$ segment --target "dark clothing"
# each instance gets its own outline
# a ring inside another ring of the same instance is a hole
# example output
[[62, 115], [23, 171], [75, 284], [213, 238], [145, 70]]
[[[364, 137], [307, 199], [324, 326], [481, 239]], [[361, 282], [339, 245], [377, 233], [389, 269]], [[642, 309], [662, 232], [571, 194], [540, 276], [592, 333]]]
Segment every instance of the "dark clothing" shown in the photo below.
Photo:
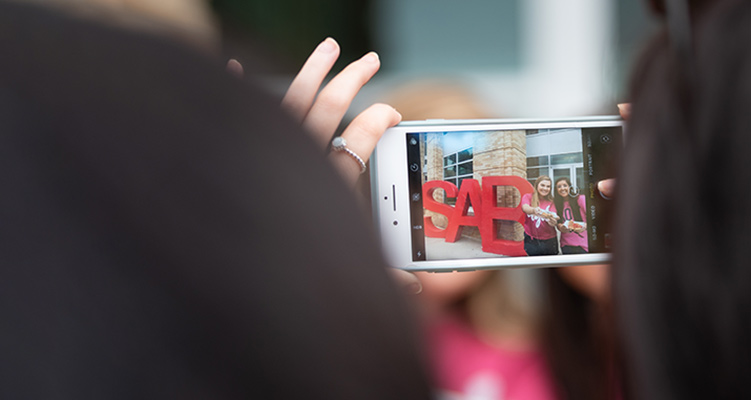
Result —
[[558, 255], [558, 241], [557, 237], [552, 237], [554, 238], [544, 240], [533, 238], [525, 233], [524, 238], [524, 247], [526, 254], [530, 256], [549, 255]]
[[99, 26], [30, 7], [0, 2], [0, 261], [0, 399], [34, 398], [109, 399], [117, 398], [412, 399], [429, 397], [428, 388], [401, 292], [392, 284], [357, 203], [311, 140], [278, 112], [277, 102], [225, 73], [221, 64], [161, 39]]
[[562, 254], [586, 254], [588, 253], [585, 249], [580, 246], [561, 246], [561, 250]]

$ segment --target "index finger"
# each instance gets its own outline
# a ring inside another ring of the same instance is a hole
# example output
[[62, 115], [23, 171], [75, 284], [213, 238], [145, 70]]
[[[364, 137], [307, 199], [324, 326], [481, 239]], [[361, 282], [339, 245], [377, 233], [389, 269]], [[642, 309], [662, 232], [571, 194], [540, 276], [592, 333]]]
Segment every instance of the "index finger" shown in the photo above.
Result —
[[631, 103], [622, 103], [617, 105], [618, 108], [621, 116], [624, 120], [628, 120], [630, 116], [631, 110]]
[[329, 37], [319, 44], [318, 46], [309, 57], [291, 84], [282, 101], [282, 107], [293, 115], [292, 116], [300, 122], [305, 118], [311, 107], [322, 83], [338, 58], [340, 50], [339, 46], [335, 40]]

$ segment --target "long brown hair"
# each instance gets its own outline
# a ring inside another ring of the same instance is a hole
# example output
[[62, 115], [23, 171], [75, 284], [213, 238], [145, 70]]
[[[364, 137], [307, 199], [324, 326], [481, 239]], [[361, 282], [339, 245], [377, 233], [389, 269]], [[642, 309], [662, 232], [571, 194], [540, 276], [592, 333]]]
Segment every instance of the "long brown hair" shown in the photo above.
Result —
[[[629, 347], [623, 352], [631, 358], [635, 397], [642, 399], [751, 398], [751, 388], [747, 381], [751, 371], [751, 319], [749, 315], [751, 271], [748, 267], [749, 216], [736, 210], [747, 208], [751, 178], [747, 164], [751, 146], [751, 47], [751, 1], [717, 1], [715, 6], [693, 22], [693, 46], [690, 56], [696, 72], [687, 82], [675, 81], [676, 76], [686, 75], [687, 64], [674, 61], [672, 37], [663, 32], [643, 58], [633, 86], [633, 109], [619, 183], [618, 202], [629, 205], [619, 209], [614, 275], [618, 312]], [[692, 101], [689, 110], [679, 107], [685, 96], [681, 90], [690, 92]]]

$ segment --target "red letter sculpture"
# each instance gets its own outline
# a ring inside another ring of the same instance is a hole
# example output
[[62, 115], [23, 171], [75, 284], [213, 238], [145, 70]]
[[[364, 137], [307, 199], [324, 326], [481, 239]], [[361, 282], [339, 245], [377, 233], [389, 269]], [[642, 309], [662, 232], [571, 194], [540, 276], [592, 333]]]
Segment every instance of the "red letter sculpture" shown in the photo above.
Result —
[[[426, 209], [445, 216], [450, 219], [454, 210], [452, 206], [439, 202], [434, 199], [433, 194], [437, 189], [443, 189], [445, 198], [452, 198], [457, 196], [457, 190], [456, 186], [449, 182], [437, 180], [426, 182], [423, 186], [423, 196], [424, 208]], [[424, 216], [424, 232], [427, 237], [442, 238], [446, 238], [446, 230], [435, 226], [430, 216]]]
[[483, 190], [482, 189], [483, 196], [482, 203], [483, 207], [482, 214], [483, 218], [480, 226], [480, 230], [482, 239], [482, 251], [510, 256], [525, 256], [524, 245], [522, 241], [507, 240], [498, 238], [495, 229], [495, 221], [499, 220], [514, 221], [524, 224], [525, 213], [521, 209], [521, 203], [515, 207], [496, 207], [497, 201], [497, 186], [511, 186], [516, 188], [520, 192], [520, 197], [528, 193], [532, 193], [534, 189], [532, 185], [525, 179], [517, 176], [491, 176], [483, 178], [482, 182]]
[[[461, 226], [475, 226], [479, 228], [481, 222], [482, 212], [482, 207], [481, 190], [479, 182], [473, 179], [466, 179], [462, 181], [453, 214], [449, 220], [445, 234], [446, 242], [455, 242], [460, 238], [462, 230]], [[473, 208], [474, 216], [467, 215], [470, 204]]]

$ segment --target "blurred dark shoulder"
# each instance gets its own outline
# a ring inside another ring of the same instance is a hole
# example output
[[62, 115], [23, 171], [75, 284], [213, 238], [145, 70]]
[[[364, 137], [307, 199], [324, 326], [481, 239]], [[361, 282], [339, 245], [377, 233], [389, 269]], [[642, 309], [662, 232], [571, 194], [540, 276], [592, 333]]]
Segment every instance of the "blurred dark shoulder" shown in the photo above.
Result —
[[0, 318], [9, 324], [0, 331], [0, 352], [5, 360], [0, 367], [0, 398], [164, 398], [427, 398], [427, 385], [400, 290], [390, 281], [365, 219], [354, 198], [314, 143], [278, 109], [278, 99], [225, 72], [223, 62], [196, 48], [152, 33], [122, 29], [49, 9], [0, 1], [0, 166], [0, 258], [4, 267], [0, 288]]

